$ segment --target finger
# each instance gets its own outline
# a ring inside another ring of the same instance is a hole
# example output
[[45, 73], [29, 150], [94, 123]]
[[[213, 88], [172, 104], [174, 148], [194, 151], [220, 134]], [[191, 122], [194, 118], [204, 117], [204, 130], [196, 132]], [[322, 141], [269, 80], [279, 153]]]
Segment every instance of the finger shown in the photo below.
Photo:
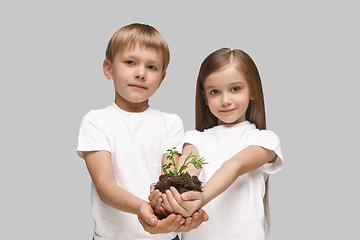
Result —
[[154, 208], [151, 208], [150, 204], [147, 203], [146, 205], [142, 205], [139, 213], [138, 216], [149, 225], [156, 225], [158, 220], [153, 209]]
[[187, 217], [184, 224], [183, 225], [182, 231], [184, 232], [188, 232], [194, 228], [192, 226], [193, 222], [193, 218], [191, 217]]
[[181, 196], [179, 192], [178, 192], [176, 188], [172, 187], [170, 187], [170, 190], [173, 196], [179, 205], [181, 205], [183, 201], [181, 198]]
[[153, 197], [152, 200], [150, 200], [152, 208], [153, 208], [155, 209], [157, 204], [158, 204], [159, 201], [163, 201], [161, 199], [162, 194], [160, 192], [156, 192]]
[[161, 215], [165, 216], [169, 215], [169, 211], [168, 213], [161, 205], [159, 209]]
[[160, 219], [158, 226], [161, 228], [166, 232], [170, 232], [174, 231], [180, 227], [180, 226], [184, 224], [185, 220], [181, 215], [170, 214], [171, 218], [168, 217], [161, 221]]
[[204, 210], [200, 209], [197, 211], [200, 213], [200, 217], [202, 217], [202, 220], [205, 222], [209, 220], [209, 216], [208, 215]]
[[180, 205], [179, 204], [174, 197], [171, 191], [170, 190], [166, 190], [166, 197], [169, 204], [175, 213], [176, 212], [182, 214], [182, 215], [188, 217], [186, 216], [187, 212], [186, 214], [186, 209], [185, 209]]
[[158, 201], [155, 208], [155, 212], [158, 214], [165, 216], [169, 215], [169, 213], [164, 209], [162, 205], [163, 203], [161, 196], [158, 200]]
[[162, 197], [163, 202], [162, 206], [165, 210], [169, 212], [173, 212], [173, 209], [171, 207], [166, 194], [163, 194]]
[[181, 194], [181, 199], [185, 201], [196, 200], [202, 199], [201, 198], [201, 194], [202, 194], [201, 192], [193, 191], [187, 191], [189, 192], [185, 192]]
[[153, 191], [151, 191], [148, 197], [148, 200], [151, 202], [153, 198], [154, 198], [156, 193]]
[[202, 213], [196, 212], [192, 215], [192, 221], [189, 227], [191, 231], [191, 229], [193, 229], [198, 228], [201, 224], [203, 221]]
[[153, 192], [155, 189], [155, 185], [157, 184], [153, 183], [150, 185], [150, 192]]
[[145, 231], [146, 231], [152, 234], [163, 233], [171, 231], [174, 224], [180, 224], [174, 219], [176, 219], [176, 215], [175, 214], [171, 214], [166, 218], [162, 220], [159, 220], [155, 226], [151, 226], [146, 223], [143, 219], [139, 218], [139, 220], [143, 227]]

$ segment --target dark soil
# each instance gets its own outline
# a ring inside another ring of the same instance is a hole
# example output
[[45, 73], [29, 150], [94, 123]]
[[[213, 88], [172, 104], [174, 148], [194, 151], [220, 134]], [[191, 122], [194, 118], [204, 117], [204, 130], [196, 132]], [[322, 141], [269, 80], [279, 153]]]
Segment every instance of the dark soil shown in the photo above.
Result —
[[159, 181], [155, 184], [155, 189], [158, 189], [163, 193], [172, 186], [176, 188], [180, 194], [187, 191], [195, 191], [202, 192], [202, 183], [198, 178], [197, 176], [192, 176], [192, 177], [187, 173], [185, 173], [184, 176], [173, 176], [166, 174], [164, 174], [159, 177]]

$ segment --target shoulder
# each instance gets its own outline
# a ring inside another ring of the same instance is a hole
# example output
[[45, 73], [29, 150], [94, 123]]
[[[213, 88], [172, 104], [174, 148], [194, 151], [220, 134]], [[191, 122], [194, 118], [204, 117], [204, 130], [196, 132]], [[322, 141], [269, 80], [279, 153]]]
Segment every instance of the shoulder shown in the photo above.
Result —
[[251, 140], [252, 138], [253, 140], [256, 139], [260, 140], [261, 139], [266, 140], [279, 141], [279, 137], [273, 131], [269, 130], [261, 130], [257, 129], [255, 125], [253, 123], [252, 126], [247, 129], [246, 133], [247, 137]]
[[255, 127], [249, 128], [246, 134], [246, 145], [256, 145], [264, 147], [268, 149], [274, 150], [279, 154], [277, 155], [281, 155], [281, 151], [280, 146], [281, 145], [279, 136], [272, 131], [270, 130], [260, 130]]
[[167, 124], [178, 124], [183, 125], [182, 119], [176, 114], [172, 113], [168, 113], [160, 111], [161, 110], [153, 109], [152, 107], [151, 112], [151, 114], [155, 115], [159, 115], [165, 122]]
[[185, 134], [185, 142], [189, 143], [198, 147], [199, 148], [202, 142], [202, 137], [204, 136], [203, 132], [201, 132], [196, 130], [192, 130], [190, 131], [186, 131]]
[[90, 110], [89, 112], [84, 115], [82, 122], [86, 122], [99, 123], [103, 122], [110, 118], [111, 106], [107, 106], [109, 107], [94, 110]]
[[201, 132], [197, 130], [189, 130], [191, 131], [186, 131], [185, 134], [185, 136], [190, 138], [191, 137], [199, 137], [201, 136], [203, 132]]

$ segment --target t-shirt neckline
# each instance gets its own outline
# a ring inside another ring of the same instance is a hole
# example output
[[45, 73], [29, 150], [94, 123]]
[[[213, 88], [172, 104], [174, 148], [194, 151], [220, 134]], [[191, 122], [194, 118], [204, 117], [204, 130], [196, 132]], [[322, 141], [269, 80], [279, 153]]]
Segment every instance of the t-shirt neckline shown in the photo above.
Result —
[[218, 125], [213, 127], [212, 129], [225, 130], [233, 130], [235, 128], [240, 128], [245, 127], [251, 125], [251, 123], [247, 120], [244, 121], [239, 123], [234, 124]]
[[146, 114], [151, 111], [151, 106], [149, 105], [146, 110], [145, 110], [141, 112], [129, 112], [122, 109], [114, 102], [113, 101], [112, 105], [114, 109], [122, 114], [129, 116], [134, 116], [134, 117], [138, 116], [142, 116], [142, 115]]

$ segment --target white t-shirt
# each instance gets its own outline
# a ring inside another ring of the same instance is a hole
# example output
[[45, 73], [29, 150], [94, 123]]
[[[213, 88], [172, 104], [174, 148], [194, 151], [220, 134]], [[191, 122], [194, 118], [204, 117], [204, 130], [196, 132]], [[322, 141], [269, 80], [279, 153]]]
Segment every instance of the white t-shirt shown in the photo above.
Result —
[[[161, 112], [150, 107], [143, 112], [137, 113], [125, 112], [114, 103], [103, 109], [91, 111], [85, 115], [82, 121], [80, 129], [77, 149], [79, 156], [83, 157], [82, 151], [91, 151], [102, 150], [110, 152], [115, 176], [118, 185], [123, 188], [146, 201], [149, 194], [149, 188], [151, 184], [157, 181], [161, 173], [161, 165], [164, 153], [169, 149], [176, 147], [181, 153], [184, 137], [184, 133], [182, 120], [175, 114], [170, 114]], [[136, 215], [120, 211], [105, 204], [101, 201], [93, 184], [91, 185], [91, 196], [92, 212], [95, 224], [94, 235], [95, 240], [102, 239], [120, 240], [139, 239], [169, 240], [175, 237], [176, 233], [171, 233], [152, 235], [146, 232], [139, 222]]]
[[216, 126], [203, 132], [195, 131], [186, 132], [185, 137], [185, 142], [192, 144], [198, 149], [201, 156], [210, 164], [204, 165], [199, 177], [202, 182], [207, 182], [215, 172], [224, 162], [245, 148], [251, 145], [257, 145], [274, 151], [277, 155], [276, 159], [273, 163], [268, 163], [257, 169], [241, 176], [223, 193], [203, 207], [209, 216], [209, 221], [202, 224], [198, 228], [187, 233], [182, 233], [182, 240], [215, 239], [262, 240], [265, 238], [264, 233], [264, 210], [263, 199], [265, 191], [265, 182], [269, 175], [275, 173], [281, 169], [282, 165], [282, 157], [279, 138], [273, 132], [266, 130], [258, 130], [255, 125], [247, 121], [242, 122], [231, 126], [222, 125]]

